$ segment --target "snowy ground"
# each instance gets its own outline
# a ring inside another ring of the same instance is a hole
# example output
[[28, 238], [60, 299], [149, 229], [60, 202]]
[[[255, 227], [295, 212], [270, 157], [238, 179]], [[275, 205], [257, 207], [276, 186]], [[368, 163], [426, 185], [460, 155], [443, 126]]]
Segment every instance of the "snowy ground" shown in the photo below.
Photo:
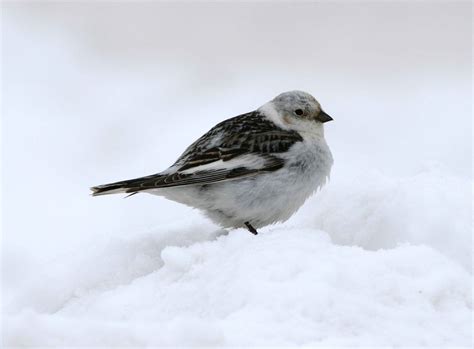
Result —
[[[341, 2], [305, 8], [272, 5], [271, 17], [263, 5], [207, 5], [207, 10], [163, 4], [62, 5], [10, 6], [4, 25], [2, 137], [2, 323], [4, 346], [350, 346], [423, 346], [468, 347], [472, 344], [472, 145], [470, 103], [470, 11], [468, 5], [391, 3], [370, 5], [361, 11]], [[327, 125], [326, 135], [336, 160], [330, 183], [286, 223], [263, 228], [256, 237], [243, 230], [221, 231], [192, 209], [149, 195], [91, 198], [86, 188], [95, 184], [153, 173], [171, 164], [187, 144], [222, 119], [255, 108], [278, 93], [295, 87], [315, 94], [335, 121]], [[292, 34], [310, 32], [316, 44], [295, 58], [309, 38]], [[299, 18], [292, 32], [280, 26], [282, 19]], [[201, 41], [189, 38], [190, 27]], [[196, 25], [195, 19], [209, 17]]]
[[[431, 173], [423, 173], [411, 178], [396, 180], [375, 176], [371, 178], [376, 190], [350, 189], [337, 183], [321, 193], [320, 200], [312, 200], [298, 217], [287, 224], [266, 228], [256, 237], [243, 230], [227, 233], [202, 223], [181, 223], [148, 232], [135, 233], [126, 237], [98, 238], [57, 259], [20, 287], [7, 308], [10, 314], [6, 318], [6, 343], [18, 345], [137, 345], [218, 345], [353, 345], [468, 346], [471, 340], [471, 314], [472, 308], [470, 262], [471, 245], [461, 243], [470, 241], [470, 213], [467, 205], [459, 206], [461, 198], [469, 201], [469, 183]], [[410, 210], [424, 206], [422, 214], [411, 214]], [[426, 185], [430, 186], [427, 191], [415, 190]], [[340, 190], [350, 199], [342, 197]]]

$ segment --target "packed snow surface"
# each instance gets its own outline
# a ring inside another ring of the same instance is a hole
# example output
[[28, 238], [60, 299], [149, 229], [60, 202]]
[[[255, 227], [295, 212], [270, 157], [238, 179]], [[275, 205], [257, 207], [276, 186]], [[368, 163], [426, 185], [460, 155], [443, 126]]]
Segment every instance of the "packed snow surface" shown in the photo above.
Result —
[[[395, 181], [372, 174], [373, 191], [364, 186], [347, 187], [342, 183], [329, 187], [305, 207], [293, 223], [264, 228], [257, 237], [244, 230], [223, 231], [206, 224], [177, 224], [145, 233], [136, 233], [120, 238], [97, 238], [92, 246], [81, 246], [73, 253], [53, 261], [22, 286], [22, 292], [11, 296], [6, 319], [6, 344], [15, 345], [135, 345], [192, 345], [205, 346], [246, 345], [353, 345], [468, 346], [471, 339], [471, 280], [469, 256], [469, 208], [461, 205], [460, 197], [469, 200], [469, 181], [459, 181], [441, 176], [435, 172]], [[444, 224], [432, 224], [432, 215], [439, 216]], [[312, 220], [320, 222], [327, 232], [320, 230]], [[418, 207], [418, 214], [411, 214], [407, 208]], [[347, 194], [339, 196], [339, 189]], [[455, 241], [467, 243], [457, 246]]]

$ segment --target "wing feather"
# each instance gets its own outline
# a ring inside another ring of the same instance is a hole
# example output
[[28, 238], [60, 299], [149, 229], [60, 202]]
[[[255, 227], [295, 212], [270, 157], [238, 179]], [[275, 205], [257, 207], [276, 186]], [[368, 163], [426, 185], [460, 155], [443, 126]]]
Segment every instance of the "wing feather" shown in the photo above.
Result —
[[181, 171], [211, 163], [219, 160], [228, 161], [240, 156], [247, 154], [275, 154], [285, 152], [296, 142], [302, 141], [302, 137], [297, 132], [289, 130], [282, 129], [266, 118], [259, 111], [254, 111], [227, 120], [217, 125], [191, 145], [186, 150], [179, 158], [174, 165], [178, 171]]
[[92, 187], [93, 195], [99, 195], [119, 192], [134, 193], [146, 190], [192, 185], [204, 185], [246, 177], [255, 176], [262, 173], [276, 171], [284, 166], [284, 160], [277, 155], [287, 151], [294, 143], [302, 141], [302, 137], [296, 132], [280, 128], [257, 111], [253, 111], [227, 120], [217, 125], [191, 145], [185, 151], [168, 170], [154, 175]]

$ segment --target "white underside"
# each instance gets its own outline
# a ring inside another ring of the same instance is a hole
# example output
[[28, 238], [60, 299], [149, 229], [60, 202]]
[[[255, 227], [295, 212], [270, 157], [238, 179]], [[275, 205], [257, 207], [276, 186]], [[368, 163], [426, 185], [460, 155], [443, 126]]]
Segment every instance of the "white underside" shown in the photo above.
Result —
[[279, 222], [285, 221], [293, 215], [305, 201], [309, 197], [321, 186], [325, 183], [329, 176], [332, 163], [332, 156], [321, 132], [313, 132], [309, 130], [303, 134], [304, 141], [294, 144], [287, 153], [277, 154], [288, 161], [284, 167], [274, 172], [260, 174], [255, 176], [207, 185], [201, 185], [156, 189], [148, 192], [199, 209], [215, 223], [225, 228], [236, 228], [243, 227], [245, 222], [249, 222], [256, 228]]

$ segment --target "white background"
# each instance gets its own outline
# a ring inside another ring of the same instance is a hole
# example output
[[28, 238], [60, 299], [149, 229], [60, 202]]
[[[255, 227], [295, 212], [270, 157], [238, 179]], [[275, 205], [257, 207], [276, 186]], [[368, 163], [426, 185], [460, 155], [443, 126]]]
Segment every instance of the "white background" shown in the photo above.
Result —
[[[4, 342], [10, 345], [318, 345], [469, 345], [471, 338], [472, 181], [471, 60], [471, 6], [469, 2], [379, 2], [257, 3], [75, 2], [2, 2], [2, 268]], [[239, 229], [225, 235], [196, 211], [158, 197], [139, 194], [125, 200], [118, 196], [90, 198], [88, 186], [160, 172], [172, 163], [188, 145], [219, 121], [255, 109], [281, 92], [296, 89], [304, 90], [314, 95], [335, 121], [326, 124], [326, 137], [335, 159], [330, 183], [285, 224], [262, 229], [257, 238]]]

